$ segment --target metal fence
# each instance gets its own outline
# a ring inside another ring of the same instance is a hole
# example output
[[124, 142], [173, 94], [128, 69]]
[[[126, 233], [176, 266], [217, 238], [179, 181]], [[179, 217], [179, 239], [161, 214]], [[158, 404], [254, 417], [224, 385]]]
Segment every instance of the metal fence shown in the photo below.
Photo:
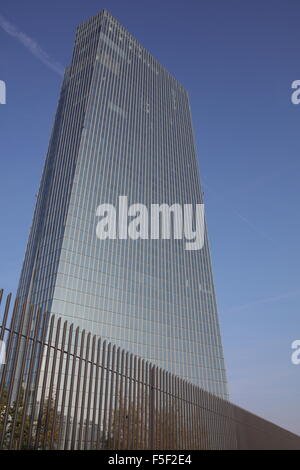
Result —
[[[0, 321], [0, 339], [5, 345], [6, 364], [0, 365], [0, 449], [205, 449], [300, 449], [300, 437], [223, 400], [131, 353], [77, 328], [59, 318], [45, 314], [31, 306], [19, 303], [17, 299], [11, 309], [11, 293], [6, 299]], [[3, 298], [3, 291], [0, 290], [0, 304]]]

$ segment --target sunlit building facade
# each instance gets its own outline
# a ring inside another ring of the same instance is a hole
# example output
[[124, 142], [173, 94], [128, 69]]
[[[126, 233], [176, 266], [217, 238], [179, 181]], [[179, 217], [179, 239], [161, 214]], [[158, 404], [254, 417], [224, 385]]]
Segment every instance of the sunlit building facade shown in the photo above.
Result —
[[185, 240], [99, 240], [96, 235], [96, 206], [106, 203], [117, 205], [119, 196], [127, 196], [129, 204], [198, 204], [203, 203], [188, 95], [179, 82], [122, 26], [104, 10], [78, 27], [71, 65], [66, 70], [46, 160], [18, 290], [21, 299], [29, 298], [32, 303], [114, 343], [222, 397], [227, 399], [227, 385], [206, 229], [203, 250], [191, 251], [185, 250]]

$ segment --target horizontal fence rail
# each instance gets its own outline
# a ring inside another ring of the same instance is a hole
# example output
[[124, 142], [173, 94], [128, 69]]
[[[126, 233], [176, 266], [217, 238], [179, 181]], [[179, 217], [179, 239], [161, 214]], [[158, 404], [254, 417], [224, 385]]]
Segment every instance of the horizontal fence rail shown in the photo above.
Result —
[[0, 318], [0, 344], [4, 352], [5, 364], [0, 365], [0, 449], [196, 449], [300, 449], [300, 437], [221, 399], [133, 354], [78, 328], [56, 316], [50, 316], [31, 306], [16, 300], [12, 306], [10, 293], [3, 302], [3, 290], [0, 290], [0, 301], [3, 305]]

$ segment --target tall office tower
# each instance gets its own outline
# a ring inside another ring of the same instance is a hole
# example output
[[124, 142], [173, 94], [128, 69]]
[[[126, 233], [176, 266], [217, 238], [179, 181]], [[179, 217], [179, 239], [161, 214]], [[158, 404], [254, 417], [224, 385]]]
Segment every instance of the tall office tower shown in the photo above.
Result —
[[227, 387], [207, 236], [202, 250], [189, 251], [185, 249], [186, 240], [116, 239], [99, 240], [96, 235], [98, 205], [106, 203], [118, 206], [119, 196], [128, 196], [128, 204], [141, 203], [148, 207], [152, 204], [196, 204], [202, 202], [202, 198], [188, 96], [185, 90], [136, 39], [105, 10], [78, 26], [71, 66], [66, 70], [41, 183], [18, 291], [21, 299], [29, 298], [32, 303], [116, 344], [222, 397], [227, 397]]

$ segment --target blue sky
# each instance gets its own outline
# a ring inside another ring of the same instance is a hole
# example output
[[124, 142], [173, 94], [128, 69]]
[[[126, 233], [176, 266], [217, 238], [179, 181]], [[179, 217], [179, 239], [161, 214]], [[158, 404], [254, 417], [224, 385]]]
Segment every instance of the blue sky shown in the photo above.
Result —
[[38, 1], [2, 0], [0, 10], [0, 79], [7, 83], [7, 105], [0, 105], [0, 190], [1, 212], [0, 249], [0, 285], [15, 292], [23, 258], [61, 82], [61, 69], [70, 62], [76, 25], [105, 7], [189, 90], [201, 170], [220, 319], [232, 401], [300, 434], [299, 403], [300, 367], [291, 364], [291, 342], [300, 338], [300, 266], [299, 245], [300, 235], [299, 206], [300, 106], [291, 104], [291, 82], [300, 78], [299, 55], [300, 33], [300, 4], [298, 0], [247, 1], [239, 0], [163, 0], [111, 0], [107, 2], [91, 0], [64, 0]]

